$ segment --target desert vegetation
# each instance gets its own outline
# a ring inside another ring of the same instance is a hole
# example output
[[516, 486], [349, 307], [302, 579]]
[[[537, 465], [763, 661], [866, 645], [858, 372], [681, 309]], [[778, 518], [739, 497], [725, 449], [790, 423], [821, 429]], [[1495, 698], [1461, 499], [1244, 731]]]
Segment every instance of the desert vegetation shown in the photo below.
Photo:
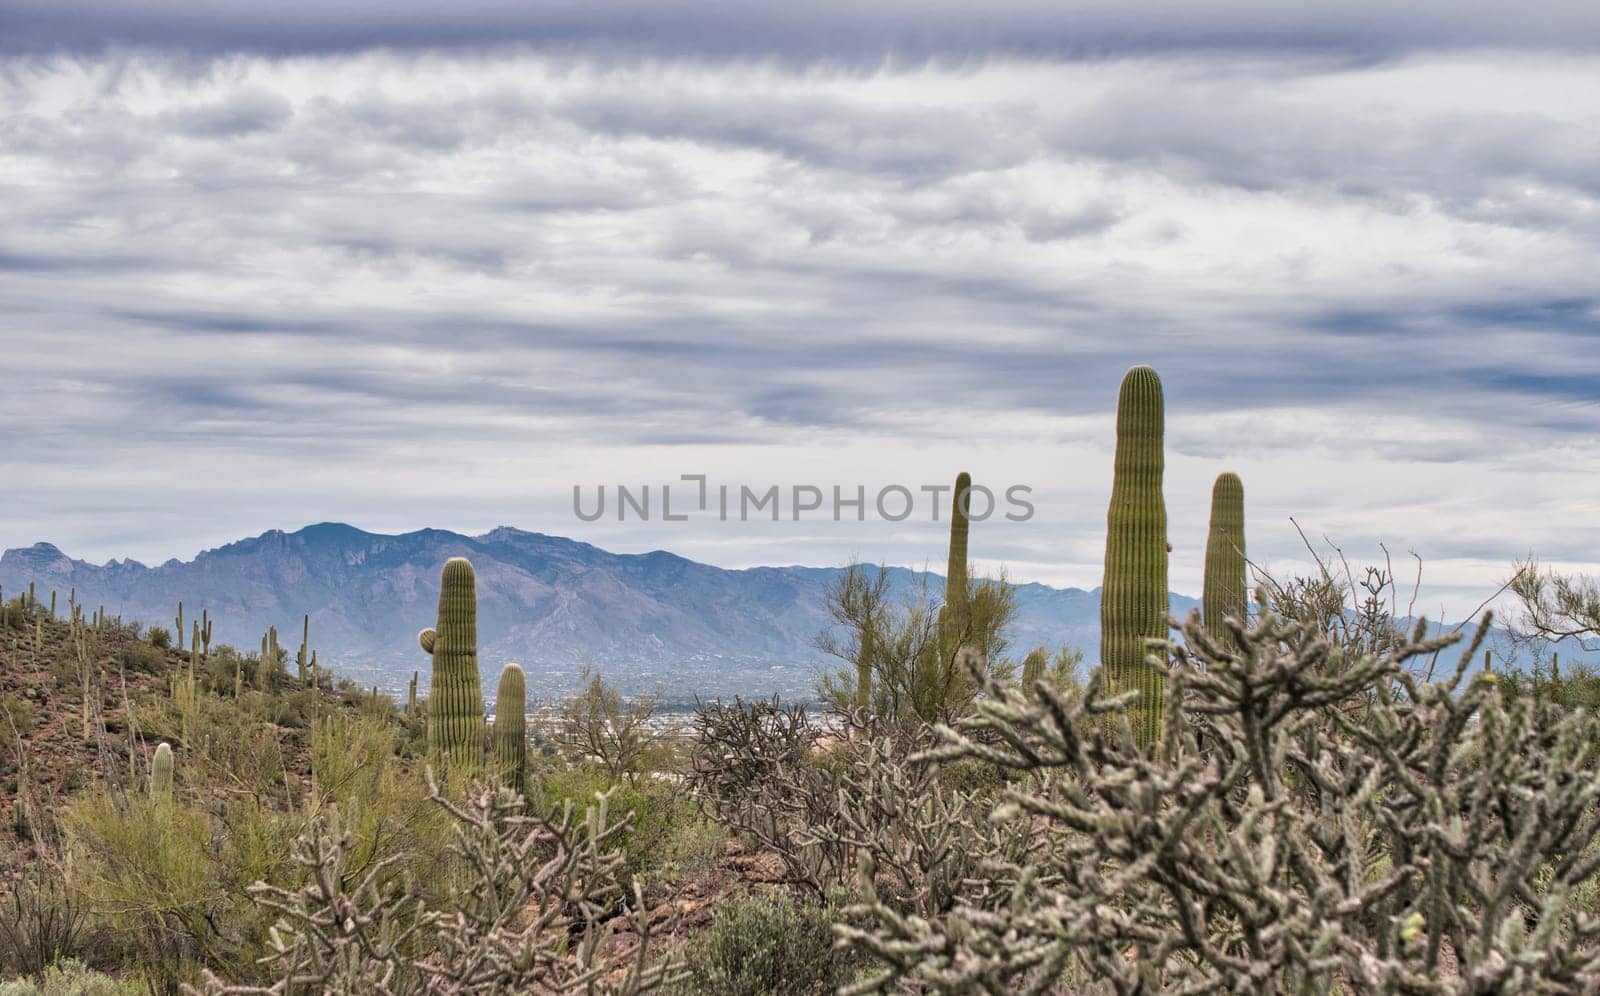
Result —
[[[212, 643], [210, 613], [148, 629], [28, 591], [0, 600], [0, 726], [6, 818], [0, 850], [0, 993], [711, 993], [1573, 992], [1600, 989], [1600, 678], [1553, 661], [1529, 674], [1475, 668], [1486, 628], [1434, 635], [1400, 611], [1388, 565], [1275, 579], [1246, 559], [1244, 482], [1220, 472], [1205, 544], [1203, 610], [1178, 621], [1167, 614], [1169, 541], [1162, 488], [1163, 395], [1155, 371], [1138, 367], [1121, 384], [1096, 666], [1085, 668], [1083, 648], [1011, 646], [1015, 595], [1004, 575], [982, 579], [969, 569], [968, 475], [955, 479], [944, 589], [893, 595], [884, 568], [851, 564], [828, 595], [835, 627], [817, 641], [839, 664], [818, 678], [818, 706], [764, 699], [703, 702], [682, 731], [655, 724], [651, 698], [626, 699], [599, 673], [533, 725], [521, 667], [503, 666], [491, 724], [482, 705], [473, 565], [458, 557], [442, 565], [438, 614], [417, 638], [432, 675], [424, 697], [414, 676], [402, 705], [319, 667], [308, 619], [293, 663], [272, 629], [250, 654]], [[1511, 576], [1526, 638], [1600, 637], [1594, 583], [1522, 565]]]

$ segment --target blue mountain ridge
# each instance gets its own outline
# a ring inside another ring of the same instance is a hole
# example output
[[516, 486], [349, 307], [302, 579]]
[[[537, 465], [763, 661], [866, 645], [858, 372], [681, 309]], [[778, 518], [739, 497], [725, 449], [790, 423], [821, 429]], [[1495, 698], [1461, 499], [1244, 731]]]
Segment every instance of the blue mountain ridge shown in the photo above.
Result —
[[[421, 671], [426, 688], [428, 660], [416, 645], [415, 633], [434, 622], [440, 564], [453, 555], [471, 558], [478, 577], [480, 658], [486, 692], [504, 662], [516, 660], [528, 671], [530, 696], [548, 697], [573, 689], [587, 663], [632, 694], [659, 688], [669, 704], [722, 695], [811, 697], [818, 670], [832, 665], [813, 643], [831, 624], [825, 608], [825, 590], [843, 568], [788, 566], [723, 569], [662, 551], [619, 555], [573, 539], [501, 527], [475, 537], [433, 528], [386, 536], [338, 523], [320, 523], [290, 533], [278, 529], [154, 567], [123, 559], [96, 565], [72, 558], [46, 542], [0, 554], [0, 592], [13, 593], [33, 582], [41, 592], [76, 590], [79, 603], [170, 629], [179, 599], [190, 617], [206, 608], [214, 621], [214, 642], [252, 649], [268, 626], [277, 626], [283, 646], [298, 646], [302, 615], [310, 613], [312, 645], [339, 674], [389, 690], [403, 689], [413, 670]], [[1031, 584], [1017, 585], [1017, 618], [1011, 634], [1017, 657], [1033, 646], [1073, 646], [1093, 659], [1099, 638], [1099, 591]], [[890, 584], [903, 596], [924, 583], [939, 593], [944, 579], [935, 574], [893, 567]], [[1170, 610], [1181, 616], [1197, 605], [1196, 599], [1173, 593]], [[1562, 655], [1585, 659], [1575, 647]], [[1496, 648], [1509, 645], [1496, 634]]]

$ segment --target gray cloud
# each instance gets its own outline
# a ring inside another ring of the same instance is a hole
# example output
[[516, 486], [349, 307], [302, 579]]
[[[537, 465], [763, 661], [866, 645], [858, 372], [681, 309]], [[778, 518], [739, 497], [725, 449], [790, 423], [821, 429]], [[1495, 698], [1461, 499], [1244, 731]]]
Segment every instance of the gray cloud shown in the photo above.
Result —
[[0, 44], [10, 51], [95, 50], [109, 43], [171, 46], [192, 52], [243, 51], [270, 53], [347, 51], [375, 46], [414, 48], [499, 45], [511, 40], [553, 49], [654, 55], [771, 56], [878, 62], [886, 58], [967, 57], [975, 52], [1054, 57], [1202, 49], [1282, 49], [1368, 55], [1413, 49], [1505, 44], [1582, 49], [1600, 40], [1600, 15], [1580, 4], [1540, 0], [1511, 7], [1487, 2], [1391, 4], [1374, 0], [1286, 5], [1259, 0], [1223, 0], [1180, 8], [1089, 0], [1068, 5], [1034, 0], [989, 7], [956, 2], [912, 3], [896, 0], [866, 5], [833, 0], [803, 5], [754, 5], [711, 0], [665, 5], [640, 0], [531, 4], [500, 0], [471, 0], [447, 6], [356, 0], [315, 3], [291, 0], [264, 8], [186, 0], [157, 0], [131, 7], [111, 0], [12, 0], [0, 24]]
[[[1150, 34], [1137, 58], [1011, 60], [998, 42], [974, 60], [879, 65], [456, 51], [204, 56], [212, 47], [291, 51], [311, 16], [287, 18], [278, 42], [239, 43], [248, 22], [197, 14], [190, 54], [19, 55], [0, 64], [0, 479], [25, 482], [0, 509], [0, 547], [51, 539], [79, 555], [163, 558], [264, 528], [343, 518], [371, 528], [524, 526], [578, 534], [569, 506], [572, 483], [663, 481], [700, 471], [747, 483], [942, 481], [964, 466], [984, 480], [1032, 483], [1045, 512], [1026, 528], [996, 527], [986, 549], [1021, 578], [1094, 585], [1117, 379], [1130, 363], [1153, 362], [1166, 380], [1176, 584], [1193, 588], [1210, 478], [1225, 466], [1245, 474], [1264, 559], [1295, 562], [1291, 512], [1354, 548], [1418, 547], [1447, 595], [1473, 604], [1528, 547], [1574, 563], [1592, 562], [1600, 400], [1592, 264], [1600, 234], [1600, 64], [1592, 55], [1463, 50], [1363, 59], [1286, 43], [1246, 56], [1209, 51], [1244, 23], [1194, 27], [1184, 49]], [[855, 554], [919, 564], [938, 548], [937, 528], [607, 525], [582, 534], [627, 549], [662, 546], [726, 563], [834, 562]], [[1459, 29], [1418, 24], [1408, 45], [1464, 47]], [[954, 14], [928, 32], [929, 53], [960, 28]], [[1505, 42], [1539, 43], [1537, 13]]]

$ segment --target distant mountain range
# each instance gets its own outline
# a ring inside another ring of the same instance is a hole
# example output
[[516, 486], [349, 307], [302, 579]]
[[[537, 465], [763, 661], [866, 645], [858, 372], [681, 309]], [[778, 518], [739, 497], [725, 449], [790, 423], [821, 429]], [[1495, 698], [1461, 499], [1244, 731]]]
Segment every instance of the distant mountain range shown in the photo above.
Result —
[[[154, 567], [122, 559], [99, 565], [72, 559], [50, 543], [8, 550], [0, 557], [0, 588], [8, 597], [33, 581], [41, 592], [76, 590], [81, 604], [170, 629], [179, 599], [185, 603], [186, 619], [206, 608], [214, 621], [214, 642], [252, 649], [268, 626], [276, 625], [284, 646], [298, 646], [302, 615], [310, 613], [312, 642], [321, 659], [352, 678], [391, 690], [403, 688], [412, 670], [428, 671], [414, 634], [434, 622], [440, 565], [452, 555], [471, 558], [478, 577], [480, 658], [488, 691], [503, 662], [517, 660], [529, 671], [530, 695], [549, 696], [574, 688], [580, 668], [588, 663], [632, 693], [660, 687], [669, 703], [720, 695], [808, 697], [817, 671], [830, 663], [812, 644], [830, 625], [824, 602], [826, 588], [842, 568], [762, 567], [729, 571], [664, 552], [614, 554], [579, 541], [504, 527], [474, 537], [433, 528], [399, 535], [374, 534], [343, 524], [324, 523], [289, 533], [278, 530]], [[1018, 615], [1012, 635], [1019, 654], [1036, 645], [1078, 647], [1092, 660], [1099, 640], [1099, 592], [1024, 583], [1017, 590]], [[896, 568], [891, 583], [905, 593], [924, 582], [941, 591], [942, 577]], [[1170, 608], [1181, 616], [1198, 603], [1174, 593]]]

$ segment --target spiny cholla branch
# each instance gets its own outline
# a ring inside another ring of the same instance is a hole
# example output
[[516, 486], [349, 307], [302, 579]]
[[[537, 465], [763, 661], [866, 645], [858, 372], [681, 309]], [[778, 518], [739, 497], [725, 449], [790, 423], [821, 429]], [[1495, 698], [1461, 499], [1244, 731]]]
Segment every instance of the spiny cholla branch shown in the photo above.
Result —
[[847, 913], [867, 924], [836, 926], [842, 943], [869, 951], [888, 968], [853, 992], [887, 991], [906, 986], [944, 992], [1324, 992], [1337, 989], [1382, 993], [1569, 992], [1600, 987], [1600, 925], [1573, 902], [1600, 866], [1596, 722], [1583, 712], [1561, 713], [1536, 700], [1506, 701], [1492, 676], [1463, 679], [1487, 622], [1448, 681], [1428, 685], [1407, 673], [1407, 660], [1439, 650], [1454, 638], [1421, 640], [1422, 629], [1392, 648], [1352, 658], [1335, 650], [1316, 628], [1265, 614], [1252, 629], [1233, 623], [1233, 640], [1224, 648], [1191, 619], [1182, 625], [1183, 645], [1164, 645], [1152, 661], [1170, 660], [1166, 731], [1156, 748], [1144, 751], [1105, 713], [1116, 708], [1093, 685], [1076, 705], [1042, 682], [1023, 694], [987, 681], [977, 714], [911, 760], [946, 762], [977, 757], [1015, 773], [991, 819], [1030, 828], [1036, 843], [1017, 858], [997, 850], [943, 915], [912, 915], [882, 890], [880, 869], [865, 861], [859, 883], [866, 898]]
[[349, 886], [344, 879], [351, 840], [334, 811], [294, 842], [294, 858], [307, 877], [298, 890], [260, 883], [251, 890], [257, 901], [280, 914], [271, 936], [276, 981], [266, 986], [232, 985], [207, 974], [204, 993], [284, 996], [312, 991], [347, 994], [610, 993], [626, 996], [656, 988], [678, 971], [676, 963], [650, 963], [650, 942], [674, 924], [667, 908], [647, 908], [636, 881], [625, 895], [619, 876], [624, 860], [619, 845], [631, 819], [610, 819], [607, 793], [579, 817], [569, 803], [552, 814], [526, 816], [524, 800], [513, 791], [476, 786], [459, 805], [435, 791], [431, 798], [453, 817], [450, 863], [440, 871], [452, 880], [448, 901], [432, 909], [394, 869], [402, 855], [386, 857]]

